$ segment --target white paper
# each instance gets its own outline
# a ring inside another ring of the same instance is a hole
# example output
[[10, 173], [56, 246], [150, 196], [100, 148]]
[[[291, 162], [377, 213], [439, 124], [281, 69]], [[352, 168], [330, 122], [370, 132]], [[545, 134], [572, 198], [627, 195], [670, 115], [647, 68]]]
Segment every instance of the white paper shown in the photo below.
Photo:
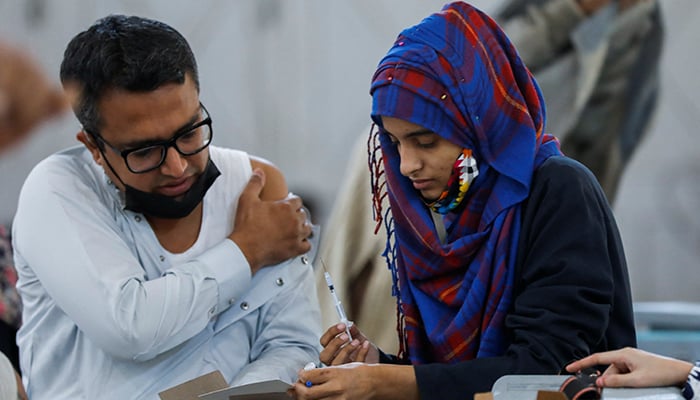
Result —
[[291, 386], [290, 384], [280, 380], [272, 380], [268, 381], [258, 382], [245, 385], [228, 388], [200, 395], [199, 398], [203, 400], [221, 400], [244, 399], [250, 398], [251, 395], [256, 395], [255, 399], [288, 399], [286, 392]]

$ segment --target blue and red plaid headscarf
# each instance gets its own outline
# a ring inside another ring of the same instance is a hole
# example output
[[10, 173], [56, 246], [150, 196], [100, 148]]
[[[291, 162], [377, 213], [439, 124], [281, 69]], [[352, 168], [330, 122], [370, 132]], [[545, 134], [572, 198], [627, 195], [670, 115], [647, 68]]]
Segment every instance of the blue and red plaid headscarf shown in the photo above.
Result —
[[[473, 181], [461, 206], [446, 218], [447, 237], [444, 244], [440, 242], [429, 211], [408, 178], [399, 174], [400, 157], [382, 130], [370, 136], [370, 160], [376, 219], [384, 217], [389, 236], [385, 255], [394, 274], [402, 349], [414, 364], [433, 362], [451, 363], [475, 358], [502, 355], [508, 345], [503, 323], [512, 303], [512, 289], [520, 225], [521, 205], [528, 196], [533, 173], [548, 156], [561, 154], [556, 138], [544, 133], [545, 117], [544, 103], [539, 87], [502, 30], [491, 18], [466, 3], [456, 2], [445, 6], [442, 11], [403, 31], [380, 64], [373, 78], [370, 92], [373, 97], [372, 119], [381, 127], [381, 116], [396, 117], [427, 128], [453, 143], [473, 151], [480, 175]], [[392, 212], [383, 215], [380, 202], [387, 191]]]

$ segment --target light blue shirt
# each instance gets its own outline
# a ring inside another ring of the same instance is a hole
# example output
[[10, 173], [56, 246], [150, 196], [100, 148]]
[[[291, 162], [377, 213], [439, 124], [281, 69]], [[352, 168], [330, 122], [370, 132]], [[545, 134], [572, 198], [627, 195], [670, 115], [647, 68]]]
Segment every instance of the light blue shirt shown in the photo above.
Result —
[[14, 260], [19, 274], [18, 289], [23, 301], [23, 324], [18, 334], [23, 379], [30, 399], [157, 399], [160, 391], [218, 369], [232, 386], [267, 379], [295, 380], [297, 372], [308, 362], [318, 360], [320, 320], [312, 269], [306, 257], [298, 257], [273, 267], [263, 268], [253, 278], [247, 261], [236, 244], [227, 238], [232, 229], [238, 197], [253, 173], [247, 153], [210, 146], [211, 159], [222, 173], [204, 197], [202, 226], [196, 243], [184, 253], [174, 255], [162, 247], [143, 215], [123, 209], [122, 193], [114, 186], [84, 148], [72, 148], [48, 157], [33, 169], [22, 188], [13, 227]]

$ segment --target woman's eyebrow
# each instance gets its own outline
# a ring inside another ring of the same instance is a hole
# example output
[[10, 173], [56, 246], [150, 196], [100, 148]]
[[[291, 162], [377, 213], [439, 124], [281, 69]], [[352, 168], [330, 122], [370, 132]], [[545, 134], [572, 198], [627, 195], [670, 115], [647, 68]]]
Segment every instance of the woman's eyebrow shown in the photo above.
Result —
[[[424, 128], [417, 130], [406, 134], [405, 137], [408, 138], [419, 136], [434, 134], [434, 132], [428, 129]], [[394, 134], [383, 128], [382, 127], [383, 132], [393, 137], [397, 137]]]
[[432, 135], [434, 132], [428, 129], [421, 129], [416, 131], [410, 132], [406, 135], [406, 138], [410, 138], [418, 136]]

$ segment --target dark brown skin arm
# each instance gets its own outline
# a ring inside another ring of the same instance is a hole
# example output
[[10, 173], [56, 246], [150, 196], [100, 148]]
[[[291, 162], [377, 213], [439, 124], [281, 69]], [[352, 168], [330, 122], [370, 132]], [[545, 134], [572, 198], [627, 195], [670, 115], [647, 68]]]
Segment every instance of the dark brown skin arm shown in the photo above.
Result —
[[263, 267], [277, 264], [285, 260], [309, 252], [311, 245], [307, 239], [311, 233], [311, 226], [308, 222], [301, 198], [289, 194], [284, 177], [277, 167], [261, 159], [252, 158], [253, 174], [247, 186], [240, 195], [233, 230], [229, 238], [237, 244], [248, 261], [253, 275]]

